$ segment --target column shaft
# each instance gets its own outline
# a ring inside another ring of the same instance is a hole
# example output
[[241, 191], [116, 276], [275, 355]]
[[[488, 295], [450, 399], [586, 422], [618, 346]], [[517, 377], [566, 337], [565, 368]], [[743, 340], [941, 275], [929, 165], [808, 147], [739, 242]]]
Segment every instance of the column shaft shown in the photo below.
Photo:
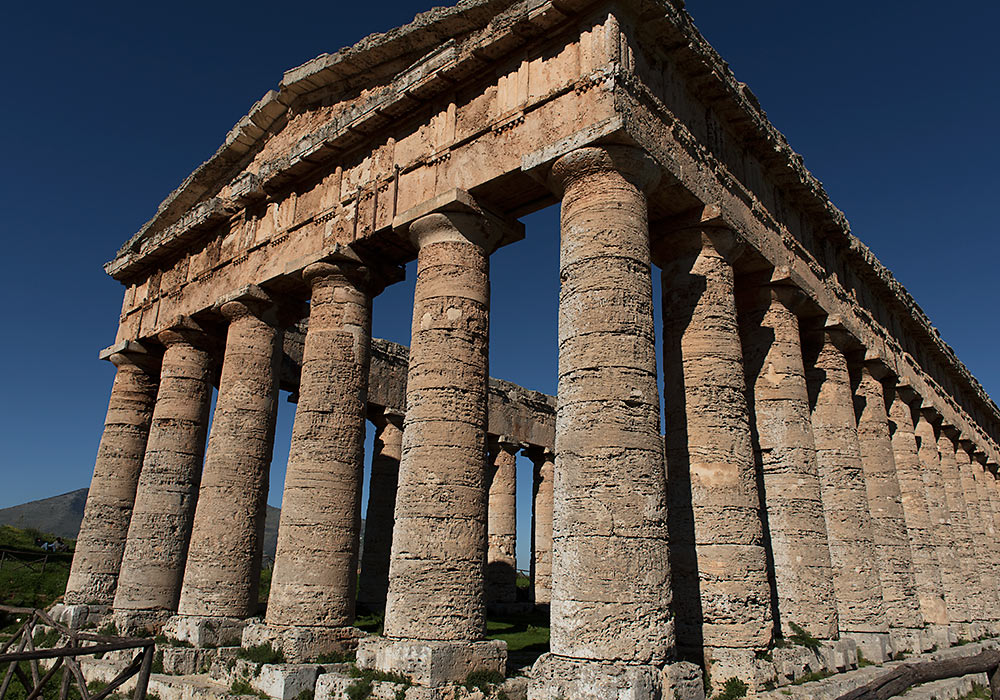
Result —
[[220, 309], [229, 320], [223, 364], [178, 610], [180, 615], [237, 618], [246, 618], [256, 612], [269, 469], [273, 446], [282, 334], [271, 318], [269, 311], [260, 310], [255, 302], [228, 301]]
[[394, 512], [397, 490], [402, 442], [402, 415], [385, 410], [377, 412], [373, 418], [375, 429], [363, 552], [360, 573], [358, 602], [371, 610], [384, 610], [388, 588], [390, 556], [394, 526]]
[[823, 504], [834, 571], [840, 629], [844, 633], [883, 633], [887, 631], [872, 524], [869, 510], [851, 386], [846, 359], [834, 336], [838, 331], [823, 332], [823, 340], [809, 377], [816, 395], [812, 419], [816, 443], [818, 468], [822, 488]]
[[961, 441], [956, 450], [956, 464], [967, 509], [967, 518], [970, 530], [972, 564], [975, 568], [979, 585], [978, 593], [985, 620], [1000, 621], [1000, 600], [997, 587], [994, 583], [997, 573], [991, 514], [984, 511], [978, 482], [983, 477], [977, 466], [971, 461], [969, 452], [965, 448], [965, 442]]
[[940, 567], [934, 541], [934, 533], [926, 497], [914, 428], [911, 408], [901, 394], [901, 389], [893, 393], [890, 411], [893, 452], [901, 494], [901, 502], [913, 559], [913, 567], [921, 613], [926, 623], [938, 625], [947, 624], [948, 618], [943, 596]]
[[704, 228], [684, 231], [670, 237], [670, 261], [663, 264], [662, 277], [664, 336], [664, 375], [666, 418], [666, 461], [670, 500], [671, 564], [675, 601], [678, 647], [695, 656], [704, 649], [706, 661], [721, 658], [725, 649], [760, 650], [768, 647], [772, 632], [771, 596], [760, 514], [760, 500], [753, 453], [742, 351], [738, 328], [731, 257], [734, 241], [729, 230]]
[[869, 365], [862, 365], [856, 394], [859, 404], [858, 431], [862, 463], [878, 563], [886, 619], [889, 627], [896, 629], [914, 629], [924, 625], [913, 567], [913, 558], [903, 510], [902, 498], [889, 428], [884, 386]]
[[956, 444], [943, 428], [938, 439], [938, 449], [948, 517], [951, 524], [951, 542], [960, 563], [960, 575], [964, 581], [962, 591], [970, 622], [985, 620], [985, 608], [981, 593], [982, 585], [975, 559], [975, 552], [970, 533], [970, 523], [956, 457]]
[[344, 627], [353, 624], [355, 611], [366, 413], [371, 339], [371, 305], [366, 268], [348, 260], [311, 264], [302, 274], [312, 290], [308, 326], [305, 339], [299, 394], [286, 473], [273, 576], [267, 610], [267, 624], [278, 626]]
[[411, 234], [419, 248], [407, 386], [407, 406], [400, 464], [385, 624], [385, 637], [422, 640], [467, 641], [483, 639], [485, 632], [484, 568], [486, 545], [486, 450], [489, 306], [489, 252], [480, 219], [472, 214], [434, 213], [411, 224]]
[[744, 315], [743, 332], [749, 386], [756, 431], [755, 453], [762, 472], [763, 502], [772, 555], [778, 620], [785, 638], [793, 634], [792, 622], [819, 639], [835, 639], [838, 631], [836, 603], [830, 554], [822, 505], [801, 344], [798, 317], [783, 301], [791, 291], [765, 288], [753, 296], [753, 308]]
[[548, 605], [551, 601], [552, 572], [553, 494], [554, 466], [554, 453], [548, 450], [532, 450], [530, 454], [534, 463], [533, 515], [532, 524], [532, 570], [533, 598], [536, 605]]
[[128, 537], [114, 606], [119, 629], [124, 630], [150, 622], [161, 622], [177, 609], [201, 478], [212, 391], [213, 361], [199, 333], [177, 327], [159, 334], [165, 345], [160, 382]]
[[553, 178], [562, 189], [559, 324], [558, 396], [553, 521], [551, 649], [554, 656], [585, 660], [661, 664], [673, 648], [666, 524], [665, 477], [663, 472], [656, 367], [647, 204], [644, 192], [660, 174], [643, 153], [632, 149], [587, 147], [563, 156], [553, 167]]
[[512, 443], [501, 438], [497, 444], [491, 448], [492, 463], [489, 468], [491, 476], [488, 494], [488, 540], [486, 582], [486, 599], [488, 605], [508, 603], [514, 603], [516, 599], [516, 457], [520, 447], [517, 443]]
[[953, 534], [947, 504], [936, 432], [925, 411], [919, 411], [915, 431], [918, 442], [918, 455], [928, 507], [928, 511], [931, 527], [930, 536], [935, 548], [941, 573], [942, 589], [947, 608], [949, 623], [969, 623], [968, 607], [966, 603], [961, 561], [953, 544]]
[[120, 352], [108, 358], [118, 367], [113, 384], [104, 429], [99, 448], [64, 599], [67, 604], [93, 604], [110, 606], [113, 602], [155, 402], [157, 383], [155, 375]]

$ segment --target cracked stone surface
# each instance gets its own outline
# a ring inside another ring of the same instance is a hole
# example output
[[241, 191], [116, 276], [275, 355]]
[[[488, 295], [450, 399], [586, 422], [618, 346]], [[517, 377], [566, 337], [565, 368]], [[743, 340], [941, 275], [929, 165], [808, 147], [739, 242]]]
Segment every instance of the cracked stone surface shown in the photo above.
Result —
[[200, 483], [208, 424], [215, 364], [203, 333], [180, 323], [176, 328], [159, 333], [159, 338], [165, 345], [159, 386], [127, 540], [114, 606], [119, 630], [129, 629], [131, 620], [162, 621], [177, 609]]
[[982, 588], [971, 535], [967, 508], [956, 456], [956, 443], [944, 427], [939, 434], [938, 445], [941, 472], [945, 495], [945, 501], [951, 526], [951, 545], [955, 549], [960, 565], [960, 574], [964, 580], [964, 595], [970, 621], [980, 621], [985, 619], [985, 606], [980, 592]]
[[157, 375], [122, 352], [109, 358], [117, 367], [105, 423], [64, 598], [66, 604], [94, 604], [110, 606], [113, 602], [155, 404], [157, 389]]
[[256, 612], [266, 497], [274, 436], [281, 342], [281, 333], [273, 317], [274, 309], [260, 306], [256, 301], [233, 301], [223, 303], [220, 310], [229, 321], [221, 375], [178, 610], [180, 616], [246, 618]]
[[662, 268], [666, 426], [666, 464], [670, 501], [671, 552], [678, 646], [684, 653], [697, 654], [703, 645], [705, 658], [724, 663], [728, 648], [740, 657], [744, 651], [766, 649], [771, 639], [772, 611], [750, 426], [743, 357], [737, 319], [732, 261], [738, 254], [733, 235], [729, 230], [704, 227], [680, 231], [669, 239], [670, 260]]
[[367, 269], [350, 261], [319, 262], [306, 268], [303, 275], [312, 292], [298, 400], [285, 479], [274, 569], [266, 617], [267, 625], [286, 626], [301, 624], [322, 627], [351, 626], [355, 613], [368, 378], [370, 360], [372, 303]]
[[858, 414], [858, 436], [879, 571], [882, 594], [888, 626], [894, 629], [913, 629], [922, 627], [924, 623], [920, 610], [916, 580], [913, 569], [913, 556], [910, 546], [889, 426], [885, 390], [881, 380], [882, 371], [862, 364], [856, 392], [857, 402], [861, 405]]
[[763, 476], [763, 501], [772, 552], [779, 618], [785, 638], [795, 634], [789, 623], [795, 623], [818, 639], [835, 639], [838, 631], [837, 612], [830, 555], [823, 512], [798, 318], [791, 308], [794, 293], [792, 289], [766, 286], [755, 291], [745, 303], [749, 308], [742, 318], [747, 371], [757, 436], [756, 452]]
[[533, 448], [528, 451], [528, 456], [532, 459], [534, 466], [533, 516], [532, 521], [532, 561], [533, 601], [539, 605], [548, 605], [551, 601], [552, 573], [552, 528], [553, 506], [553, 487], [555, 455], [551, 450]]
[[984, 620], [995, 622], [1000, 620], [1000, 588], [991, 584], [997, 572], [994, 554], [996, 547], [992, 525], [992, 515], [984, 510], [978, 482], [983, 476], [980, 470], [973, 463], [966, 447], [967, 442], [963, 440], [956, 443], [956, 466], [967, 510], [966, 514], [969, 527], [971, 561], [977, 572], [979, 587], [976, 592], [980, 598], [979, 602]]
[[808, 376], [816, 395], [812, 419], [817, 451], [817, 461], [832, 561], [841, 633], [882, 633], [887, 631], [872, 524], [870, 516], [850, 378], [841, 335], [836, 331], [826, 331]]

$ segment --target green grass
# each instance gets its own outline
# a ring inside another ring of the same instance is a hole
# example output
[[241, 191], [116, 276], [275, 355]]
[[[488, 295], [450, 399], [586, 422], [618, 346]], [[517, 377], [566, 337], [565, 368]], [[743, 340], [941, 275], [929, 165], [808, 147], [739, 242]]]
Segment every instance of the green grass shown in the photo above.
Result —
[[793, 632], [788, 638], [788, 642], [805, 647], [814, 651], [818, 651], [821, 647], [821, 642], [810, 634], [805, 630], [794, 622], [788, 623]]
[[970, 693], [965, 695], [957, 700], [991, 700], [991, 692], [989, 687], [982, 686], [978, 684], [973, 684], [973, 689]]
[[792, 682], [793, 685], [801, 685], [806, 683], [825, 679], [835, 674], [828, 671], [818, 671], [809, 673], [797, 679]]
[[262, 569], [260, 576], [258, 590], [258, 602], [264, 605], [268, 601], [273, 572], [273, 565]]
[[382, 634], [384, 619], [384, 613], [378, 612], [374, 612], [358, 616], [355, 621], [354, 626], [359, 629], [378, 635]]
[[282, 650], [273, 648], [269, 643], [242, 648], [236, 653], [239, 658], [258, 664], [278, 664], [285, 663], [286, 659]]
[[722, 691], [713, 697], [713, 700], [735, 700], [746, 697], [749, 688], [745, 682], [737, 678], [733, 677], [728, 679], [724, 682]]
[[396, 693], [396, 700], [404, 700], [406, 691], [412, 684], [411, 680], [404, 675], [371, 669], [362, 669], [352, 665], [348, 671], [348, 675], [355, 679], [347, 689], [348, 700], [366, 700], [372, 695], [374, 682], [388, 682], [403, 686]]
[[232, 682], [230, 689], [230, 693], [234, 695], [245, 696], [255, 696], [261, 698], [264, 700], [268, 700], [269, 696], [259, 691], [252, 687], [246, 678], [238, 678]]
[[487, 619], [487, 638], [507, 641], [509, 666], [513, 668], [532, 664], [539, 656], [549, 650], [549, 622], [548, 613], [534, 611], [524, 615]]
[[[47, 608], [64, 593], [72, 557], [72, 552], [47, 553], [34, 544], [35, 538], [52, 541], [54, 537], [30, 528], [22, 529], [0, 525], [0, 549], [17, 552], [18, 556], [11, 558], [5, 556], [0, 569], [0, 604], [21, 607]], [[48, 558], [43, 572], [40, 559], [47, 554]], [[73, 547], [74, 541], [66, 540], [67, 545]], [[1, 620], [0, 627], [6, 627]]]

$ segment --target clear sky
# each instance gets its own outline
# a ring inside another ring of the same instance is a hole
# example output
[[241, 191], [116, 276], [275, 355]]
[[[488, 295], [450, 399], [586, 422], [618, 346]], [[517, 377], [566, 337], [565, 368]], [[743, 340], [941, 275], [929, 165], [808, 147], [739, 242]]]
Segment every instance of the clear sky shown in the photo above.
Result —
[[[193, 168], [213, 153], [231, 127], [263, 93], [277, 85], [284, 70], [409, 20], [429, 5], [415, 1], [274, 3], [270, 2], [77, 3], [7, 3], [0, 32], [0, 126], [4, 139], [0, 161], [0, 236], [4, 245], [0, 281], [5, 316], [0, 345], [0, 476], [0, 508], [88, 485], [114, 370], [95, 355], [114, 339], [122, 288], [100, 268]], [[1000, 4], [983, 0], [946, 5], [925, 1], [688, 0], [687, 6], [704, 34], [759, 98], [768, 114], [852, 222], [853, 229], [908, 288], [961, 358], [994, 397], [1000, 397], [1000, 326], [997, 314], [999, 147], [997, 135]], [[558, 214], [552, 208], [527, 218], [528, 239], [498, 252], [493, 259], [492, 374], [529, 387], [555, 393]], [[375, 334], [407, 343], [413, 279], [409, 278], [375, 301]], [[282, 401], [269, 502], [278, 506], [294, 407]], [[520, 532], [527, 533], [528, 478], [520, 479]], [[518, 538], [522, 567], [527, 537]]]

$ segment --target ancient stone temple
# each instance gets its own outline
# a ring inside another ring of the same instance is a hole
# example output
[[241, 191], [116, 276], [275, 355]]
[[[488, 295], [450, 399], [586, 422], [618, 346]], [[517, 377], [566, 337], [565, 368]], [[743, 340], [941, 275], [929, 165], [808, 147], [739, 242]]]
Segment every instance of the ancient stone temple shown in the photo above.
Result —
[[[353, 650], [358, 666], [409, 678], [405, 698], [452, 698], [471, 671], [520, 673], [530, 700], [694, 698], [734, 677], [759, 694], [811, 671], [839, 671], [929, 649], [999, 634], [1000, 412], [908, 294], [860, 241], [748, 90], [703, 39], [678, 0], [465, 0], [292, 70], [234, 126], [217, 152], [185, 180], [105, 268], [125, 289], [117, 338], [101, 355], [118, 368], [62, 615], [75, 621], [111, 614], [120, 630], [153, 630], [201, 651], [270, 644], [295, 663]], [[490, 255], [531, 235], [518, 218], [555, 203], [561, 207], [558, 392], [554, 398], [489, 377]], [[297, 403], [267, 611], [258, 607], [263, 522], [279, 392], [284, 388]], [[504, 642], [486, 638], [486, 617], [526, 606], [550, 611], [551, 647], [529, 668], [513, 669]], [[409, 349], [371, 338], [372, 308], [415, 258], [417, 273]], [[517, 532], [515, 459], [523, 452], [535, 465], [531, 532]], [[530, 538], [532, 586], [527, 600], [515, 588], [514, 538]], [[346, 676], [326, 672], [308, 688], [329, 699], [346, 697]], [[358, 607], [385, 612], [382, 634], [367, 634], [354, 627]], [[653, 274], [662, 276], [663, 334], [654, 333]], [[362, 552], [362, 480], [366, 458], [372, 465]], [[375, 430], [375, 454], [364, 455], [366, 420]]]

